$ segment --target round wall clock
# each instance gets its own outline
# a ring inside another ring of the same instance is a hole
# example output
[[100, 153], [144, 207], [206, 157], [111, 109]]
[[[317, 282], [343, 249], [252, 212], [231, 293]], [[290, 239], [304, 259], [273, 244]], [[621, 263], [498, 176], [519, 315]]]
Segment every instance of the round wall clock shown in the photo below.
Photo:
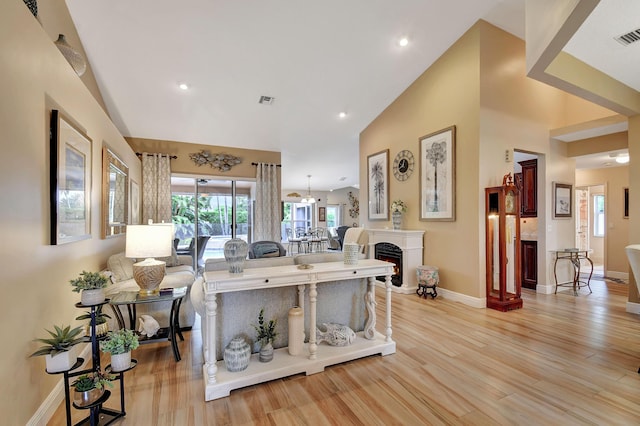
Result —
[[414, 168], [414, 157], [412, 153], [408, 150], [401, 150], [396, 156], [394, 160], [393, 167], [393, 172], [395, 177], [400, 181], [404, 181], [408, 179], [412, 173]]

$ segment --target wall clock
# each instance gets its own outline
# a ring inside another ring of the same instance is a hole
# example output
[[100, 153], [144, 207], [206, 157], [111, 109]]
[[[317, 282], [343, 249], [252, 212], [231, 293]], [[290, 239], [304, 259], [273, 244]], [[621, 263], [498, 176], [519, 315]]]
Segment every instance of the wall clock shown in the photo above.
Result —
[[394, 160], [393, 167], [393, 172], [395, 177], [400, 181], [404, 181], [408, 179], [411, 175], [413, 171], [414, 167], [414, 157], [412, 153], [408, 150], [401, 150], [396, 156]]

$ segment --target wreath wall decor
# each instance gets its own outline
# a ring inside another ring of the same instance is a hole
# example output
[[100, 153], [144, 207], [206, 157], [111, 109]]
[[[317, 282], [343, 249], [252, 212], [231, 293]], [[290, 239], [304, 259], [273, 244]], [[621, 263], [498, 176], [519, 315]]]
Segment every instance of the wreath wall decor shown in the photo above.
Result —
[[198, 166], [208, 165], [213, 168], [223, 172], [229, 171], [234, 166], [242, 162], [241, 158], [230, 155], [221, 153], [213, 154], [206, 150], [202, 150], [198, 153], [189, 154], [190, 159]]

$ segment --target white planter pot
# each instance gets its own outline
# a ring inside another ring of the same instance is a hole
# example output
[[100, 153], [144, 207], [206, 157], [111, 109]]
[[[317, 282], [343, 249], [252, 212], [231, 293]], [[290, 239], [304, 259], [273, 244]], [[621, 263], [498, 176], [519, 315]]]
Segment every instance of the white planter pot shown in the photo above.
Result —
[[105, 293], [103, 288], [98, 289], [84, 290], [81, 291], [81, 304], [87, 306], [97, 305], [103, 303], [105, 300]]
[[61, 352], [54, 356], [49, 355], [45, 355], [46, 369], [48, 373], [53, 373], [62, 372], [70, 370], [72, 366], [76, 363], [77, 359], [75, 350]]
[[131, 352], [126, 352], [122, 354], [111, 354], [111, 370], [114, 372], [118, 372], [126, 370], [131, 367]]

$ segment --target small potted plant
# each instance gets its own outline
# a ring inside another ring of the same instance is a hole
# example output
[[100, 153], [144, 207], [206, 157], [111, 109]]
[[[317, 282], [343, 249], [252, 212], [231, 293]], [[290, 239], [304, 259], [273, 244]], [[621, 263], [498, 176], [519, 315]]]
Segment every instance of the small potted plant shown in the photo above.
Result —
[[[109, 315], [102, 312], [103, 305], [99, 305], [95, 311], [96, 336], [99, 337], [106, 335], [109, 330], [109, 326], [106, 320], [111, 318]], [[92, 335], [91, 328], [91, 312], [86, 310], [85, 314], [76, 317], [76, 320], [89, 320], [85, 327], [85, 334], [90, 336]]]
[[254, 325], [256, 332], [256, 339], [260, 344], [261, 346], [259, 354], [259, 361], [264, 362], [270, 362], [273, 358], [273, 342], [277, 335], [275, 328], [277, 324], [277, 319], [273, 319], [267, 322], [264, 319], [264, 308], [262, 308], [258, 317], [258, 325]]
[[79, 343], [83, 342], [82, 325], [72, 329], [70, 326], [60, 326], [54, 325], [54, 331], [46, 330], [51, 336], [50, 338], [40, 338], [33, 340], [46, 344], [30, 355], [31, 357], [45, 355], [45, 359], [47, 372], [52, 373], [67, 371], [76, 363], [77, 359], [75, 352], [71, 349]]
[[401, 200], [394, 200], [391, 205], [392, 218], [393, 230], [401, 230], [403, 212], [404, 214], [407, 210], [407, 205]]
[[115, 375], [108, 374], [99, 370], [92, 373], [83, 374], [76, 379], [72, 384], [74, 388], [74, 404], [81, 407], [85, 407], [94, 403], [102, 396], [106, 387], [113, 387], [112, 381], [115, 377]]
[[97, 305], [105, 301], [105, 295], [104, 288], [107, 286], [108, 278], [104, 275], [98, 272], [92, 272], [82, 271], [79, 277], [78, 277], [69, 281], [73, 288], [72, 291], [81, 293], [81, 303], [86, 306]]
[[108, 332], [105, 340], [100, 341], [99, 345], [102, 352], [111, 354], [111, 365], [112, 371], [117, 372], [126, 370], [131, 367], [131, 351], [137, 348], [139, 345], [138, 337], [134, 330], [127, 329], [122, 329], [111, 332]]

